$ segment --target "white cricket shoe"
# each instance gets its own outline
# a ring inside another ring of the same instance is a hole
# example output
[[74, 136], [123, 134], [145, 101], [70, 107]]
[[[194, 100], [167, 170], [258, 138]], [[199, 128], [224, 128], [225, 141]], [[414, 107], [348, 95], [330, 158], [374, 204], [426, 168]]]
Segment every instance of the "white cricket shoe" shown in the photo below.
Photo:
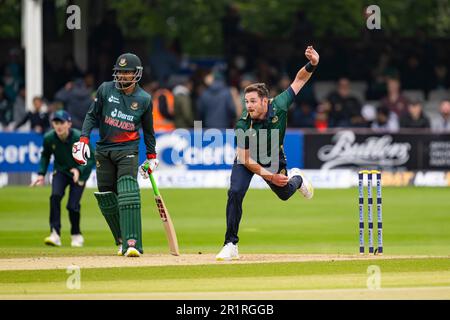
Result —
[[225, 245], [224, 246], [220, 252], [216, 256], [216, 260], [219, 261], [239, 260], [238, 248], [237, 244], [235, 245], [230, 242]]
[[140, 257], [140, 253], [137, 249], [133, 247], [129, 247], [126, 252], [125, 255], [127, 257]]
[[54, 228], [52, 231], [50, 235], [44, 239], [44, 243], [47, 245], [52, 246], [57, 246], [57, 247], [61, 246], [61, 241], [60, 237]]
[[84, 243], [84, 239], [82, 235], [80, 234], [76, 234], [71, 236], [71, 246], [74, 247], [83, 247]]
[[119, 244], [118, 249], [117, 255], [119, 256], [123, 256], [122, 248], [122, 244]]
[[314, 190], [313, 186], [309, 180], [300, 169], [296, 168], [292, 168], [294, 169], [289, 170], [288, 177], [290, 178], [297, 175], [301, 177], [303, 181], [302, 185], [301, 186], [298, 190], [306, 199], [312, 199], [314, 194]]

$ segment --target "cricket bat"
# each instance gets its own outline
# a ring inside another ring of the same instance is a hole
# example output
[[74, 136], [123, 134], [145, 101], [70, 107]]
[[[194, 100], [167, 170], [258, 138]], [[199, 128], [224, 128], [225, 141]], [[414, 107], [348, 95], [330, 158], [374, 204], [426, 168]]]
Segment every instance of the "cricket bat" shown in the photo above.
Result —
[[154, 194], [154, 196], [158, 211], [161, 219], [163, 223], [169, 245], [169, 249], [171, 254], [175, 256], [180, 256], [176, 233], [171, 219], [169, 213], [157, 186], [154, 178], [152, 174], [150, 174], [150, 178]]

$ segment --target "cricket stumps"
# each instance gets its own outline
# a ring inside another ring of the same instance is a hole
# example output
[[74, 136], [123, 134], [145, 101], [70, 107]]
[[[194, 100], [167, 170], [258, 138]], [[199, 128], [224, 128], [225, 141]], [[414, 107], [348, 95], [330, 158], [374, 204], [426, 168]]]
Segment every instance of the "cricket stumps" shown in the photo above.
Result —
[[[360, 170], [358, 173], [359, 222], [359, 254], [365, 254], [365, 243], [364, 239], [365, 237], [364, 204], [364, 177], [367, 176], [367, 215], [368, 237], [369, 254], [379, 255], [383, 255], [383, 244], [382, 221], [382, 195], [381, 172], [377, 170]], [[373, 177], [376, 176], [376, 196], [377, 218], [377, 243], [378, 247], [374, 249], [374, 236], [373, 231], [374, 227], [373, 206], [374, 202], [373, 200], [374, 196], [372, 191], [373, 187]]]

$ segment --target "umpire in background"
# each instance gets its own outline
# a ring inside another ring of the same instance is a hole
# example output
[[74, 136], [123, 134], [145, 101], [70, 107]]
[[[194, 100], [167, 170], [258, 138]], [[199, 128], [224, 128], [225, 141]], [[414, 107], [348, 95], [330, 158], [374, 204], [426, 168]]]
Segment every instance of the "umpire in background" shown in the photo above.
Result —
[[71, 225], [71, 247], [82, 247], [84, 242], [80, 227], [80, 201], [85, 187], [85, 183], [89, 177], [95, 161], [91, 158], [85, 166], [78, 165], [72, 157], [72, 145], [80, 139], [80, 131], [72, 128], [71, 116], [66, 111], [60, 110], [54, 113], [51, 123], [53, 129], [44, 135], [43, 148], [40, 161], [40, 166], [37, 179], [30, 186], [39, 186], [44, 184], [44, 178], [47, 171], [51, 156], [54, 155], [54, 169], [52, 183], [52, 190], [50, 198], [50, 225], [51, 235], [44, 240], [45, 244], [53, 246], [61, 246], [61, 240], [60, 236], [61, 226], [61, 202], [67, 187], [70, 186], [69, 191], [69, 198], [67, 204], [67, 208]]

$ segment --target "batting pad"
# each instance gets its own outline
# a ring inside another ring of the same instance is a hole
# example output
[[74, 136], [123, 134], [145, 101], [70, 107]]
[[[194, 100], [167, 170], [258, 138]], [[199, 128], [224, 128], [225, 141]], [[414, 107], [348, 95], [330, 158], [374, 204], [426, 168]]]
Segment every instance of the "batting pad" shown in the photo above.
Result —
[[113, 236], [117, 246], [120, 243], [121, 235], [120, 223], [118, 203], [117, 196], [114, 192], [109, 191], [107, 192], [95, 192], [94, 194], [97, 199], [99, 207], [113, 235]]
[[131, 176], [123, 176], [117, 181], [119, 210], [120, 220], [120, 225], [122, 233], [123, 245], [123, 252], [125, 252], [129, 246], [135, 247], [137, 249], [142, 253], [142, 237], [141, 214], [141, 205], [139, 188], [137, 180]]

